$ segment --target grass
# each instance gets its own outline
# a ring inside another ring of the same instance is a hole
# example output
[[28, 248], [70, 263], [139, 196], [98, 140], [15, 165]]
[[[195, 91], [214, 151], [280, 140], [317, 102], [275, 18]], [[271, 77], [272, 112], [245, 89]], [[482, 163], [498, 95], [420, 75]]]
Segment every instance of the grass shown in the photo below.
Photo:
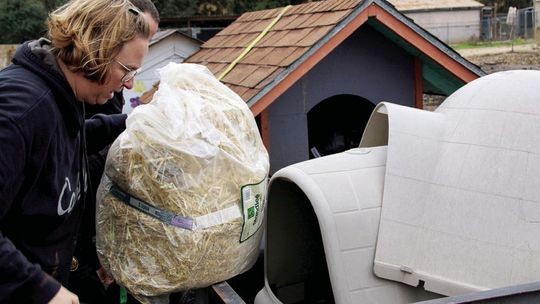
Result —
[[534, 40], [530, 39], [529, 40], [518, 38], [518, 39], [503, 41], [490, 41], [484, 42], [484, 41], [460, 43], [451, 45], [452, 48], [456, 50], [464, 49], [479, 48], [492, 47], [518, 45], [522, 45], [527, 44], [534, 43]]

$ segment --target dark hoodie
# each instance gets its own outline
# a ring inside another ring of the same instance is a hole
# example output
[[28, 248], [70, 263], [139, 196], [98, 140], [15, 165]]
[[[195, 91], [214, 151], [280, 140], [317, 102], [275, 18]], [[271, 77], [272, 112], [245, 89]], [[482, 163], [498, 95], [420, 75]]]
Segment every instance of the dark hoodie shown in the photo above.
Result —
[[107, 116], [99, 115], [85, 123], [83, 103], [76, 100], [73, 92], [49, 51], [50, 45], [46, 38], [24, 44], [17, 50], [12, 64], [0, 72], [0, 302], [27, 303], [47, 303], [67, 281], [83, 207], [86, 188], [86, 162], [85, 125], [86, 129], [88, 150], [97, 151], [104, 147], [125, 128], [125, 115]]

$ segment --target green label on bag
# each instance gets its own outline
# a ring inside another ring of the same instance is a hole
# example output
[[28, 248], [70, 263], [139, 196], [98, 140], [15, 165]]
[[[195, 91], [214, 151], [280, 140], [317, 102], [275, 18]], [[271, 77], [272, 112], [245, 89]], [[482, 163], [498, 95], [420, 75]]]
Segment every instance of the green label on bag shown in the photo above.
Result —
[[243, 225], [241, 233], [240, 242], [243, 242], [248, 239], [258, 231], [262, 224], [264, 217], [267, 182], [266, 177], [264, 180], [256, 184], [250, 184], [241, 187], [241, 200], [243, 216]]
[[127, 304], [127, 291], [124, 287], [120, 287], [120, 304]]

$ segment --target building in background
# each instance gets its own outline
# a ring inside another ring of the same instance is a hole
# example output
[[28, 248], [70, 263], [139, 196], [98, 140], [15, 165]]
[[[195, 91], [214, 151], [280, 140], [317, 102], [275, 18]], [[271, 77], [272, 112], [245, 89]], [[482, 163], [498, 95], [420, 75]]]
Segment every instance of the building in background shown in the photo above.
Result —
[[149, 50], [148, 54], [145, 58], [141, 67], [142, 71], [136, 76], [134, 86], [132, 90], [124, 90], [125, 103], [123, 113], [129, 113], [132, 109], [132, 105], [138, 105], [137, 101], [144, 92], [150, 90], [159, 79], [157, 70], [170, 62], [180, 63], [192, 54], [199, 50], [200, 46], [203, 42], [190, 36], [185, 34], [179, 30], [175, 29], [169, 29], [157, 32], [150, 42]]
[[481, 13], [484, 6], [482, 3], [472, 0], [389, 0], [397, 9], [416, 23], [446, 43], [455, 43], [467, 41], [474, 41], [480, 39], [481, 27]]
[[160, 21], [160, 27], [165, 28], [176, 28], [194, 38], [204, 41], [206, 41], [236, 20], [240, 16], [236, 15], [214, 15], [210, 16], [195, 16], [173, 17], [162, 17]]

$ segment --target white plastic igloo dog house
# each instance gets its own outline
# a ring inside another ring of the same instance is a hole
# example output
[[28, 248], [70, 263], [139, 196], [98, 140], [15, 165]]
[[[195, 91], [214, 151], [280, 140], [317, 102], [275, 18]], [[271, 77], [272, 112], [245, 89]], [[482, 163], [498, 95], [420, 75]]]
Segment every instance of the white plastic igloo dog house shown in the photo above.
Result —
[[370, 118], [359, 148], [338, 154], [292, 165], [277, 172], [272, 178], [269, 186], [265, 257], [265, 288], [257, 294], [256, 303], [334, 302], [339, 303], [405, 303], [535, 281], [540, 279], [540, 148], [540, 71], [510, 71], [485, 76], [463, 87], [447, 99], [436, 112], [428, 112], [387, 103], [379, 104]]
[[370, 148], [358, 148], [341, 153], [289, 166], [277, 172], [272, 178], [268, 195], [265, 256], [265, 267], [266, 287], [257, 296], [255, 303], [333, 303], [362, 303], [366, 298], [377, 299], [378, 303], [398, 303], [430, 298], [423, 290], [375, 277], [372, 271], [382, 198], [386, 156], [386, 146]]
[[445, 101], [434, 114], [441, 115], [426, 129], [420, 130], [416, 125], [389, 114], [389, 137], [382, 212], [374, 268], [377, 276], [414, 285], [423, 280], [425, 289], [448, 295], [453, 295], [531, 282], [540, 280], [540, 168], [540, 71], [508, 71], [483, 77], [463, 87]]

